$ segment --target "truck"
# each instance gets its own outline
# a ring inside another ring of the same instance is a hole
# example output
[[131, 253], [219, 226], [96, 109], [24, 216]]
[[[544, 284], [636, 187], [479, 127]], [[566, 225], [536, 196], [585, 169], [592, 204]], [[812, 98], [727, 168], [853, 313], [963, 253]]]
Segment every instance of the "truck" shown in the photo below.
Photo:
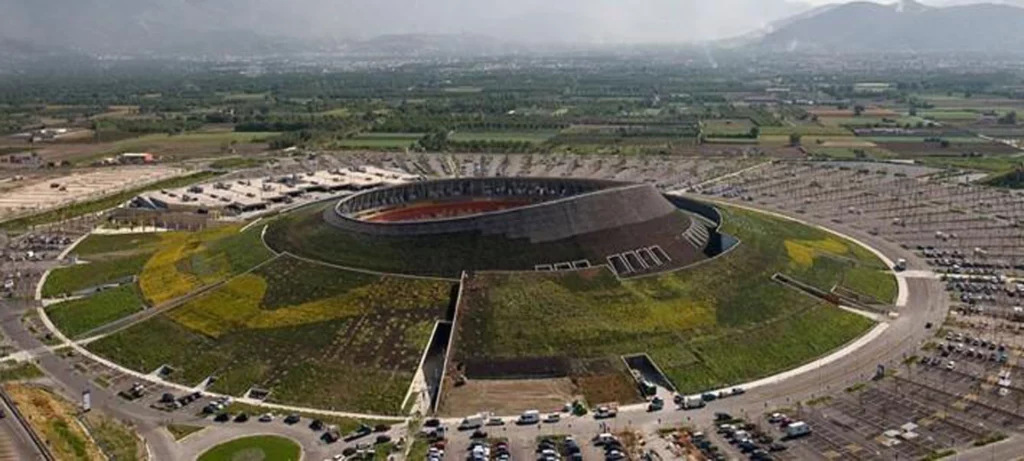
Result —
[[529, 410], [522, 413], [518, 419], [517, 424], [525, 425], [536, 424], [540, 422], [540, 412], [537, 410]]
[[680, 404], [680, 408], [685, 410], [689, 410], [703, 408], [706, 404], [703, 398], [699, 396], [687, 396], [682, 398]]
[[462, 431], [469, 430], [473, 430], [482, 427], [487, 420], [487, 415], [481, 413], [466, 417], [459, 423], [458, 430]]
[[811, 433], [811, 427], [806, 423], [802, 421], [797, 421], [791, 423], [785, 427], [786, 437], [791, 439], [807, 435]]
[[906, 270], [907, 266], [907, 262], [906, 259], [900, 258], [896, 261], [894, 268], [897, 271], [902, 271]]
[[660, 397], [657, 396], [653, 397], [648, 406], [648, 411], [653, 412], [662, 410], [664, 406], [664, 400]]

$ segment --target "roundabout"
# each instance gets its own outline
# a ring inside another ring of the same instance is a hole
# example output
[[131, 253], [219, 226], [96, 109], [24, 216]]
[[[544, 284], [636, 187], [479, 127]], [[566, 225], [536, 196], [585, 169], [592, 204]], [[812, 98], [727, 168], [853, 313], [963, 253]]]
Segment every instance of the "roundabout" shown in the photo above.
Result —
[[265, 435], [258, 435], [239, 438], [222, 443], [211, 448], [197, 457], [195, 461], [300, 461], [302, 457], [302, 450], [299, 444], [292, 440], [284, 437]]

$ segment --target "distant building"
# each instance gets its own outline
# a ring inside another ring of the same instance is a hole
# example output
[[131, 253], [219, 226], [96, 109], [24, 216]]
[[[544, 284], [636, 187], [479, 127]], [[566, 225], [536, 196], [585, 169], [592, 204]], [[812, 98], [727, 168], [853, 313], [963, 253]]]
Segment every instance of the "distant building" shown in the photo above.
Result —
[[872, 94], [883, 93], [887, 91], [891, 88], [891, 84], [878, 82], [867, 82], [863, 83], [857, 83], [853, 85], [853, 89], [854, 93], [865, 94]]
[[12, 164], [22, 165], [39, 166], [42, 162], [41, 157], [35, 152], [22, 152], [8, 155], [0, 158], [0, 162]]
[[70, 131], [66, 128], [42, 128], [31, 133], [31, 139], [33, 142], [48, 141], [54, 141], [60, 136], [68, 133]]

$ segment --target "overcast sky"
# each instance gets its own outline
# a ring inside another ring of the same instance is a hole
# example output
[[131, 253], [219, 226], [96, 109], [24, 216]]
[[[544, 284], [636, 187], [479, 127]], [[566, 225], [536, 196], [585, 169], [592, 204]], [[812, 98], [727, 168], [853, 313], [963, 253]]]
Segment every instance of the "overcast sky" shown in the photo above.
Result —
[[[679, 43], [735, 37], [765, 27], [773, 22], [833, 0], [0, 0], [0, 37], [18, 38], [41, 43], [72, 44], [76, 46], [136, 44], [142, 48], [149, 43], [203, 36], [204, 32], [232, 33], [240, 31], [305, 38], [371, 38], [379, 35], [416, 33], [485, 35], [514, 42], [625, 43]], [[924, 0], [930, 4], [964, 3], [973, 0]]]

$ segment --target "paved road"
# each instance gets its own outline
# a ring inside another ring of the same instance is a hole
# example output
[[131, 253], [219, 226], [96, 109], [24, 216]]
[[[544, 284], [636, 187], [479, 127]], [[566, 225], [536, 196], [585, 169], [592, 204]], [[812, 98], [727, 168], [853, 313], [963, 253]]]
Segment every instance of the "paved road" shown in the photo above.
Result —
[[[93, 406], [106, 414], [123, 420], [132, 421], [141, 435], [146, 439], [156, 459], [163, 460], [175, 460], [176, 450], [171, 440], [168, 445], [166, 437], [160, 437], [164, 432], [160, 427], [163, 423], [172, 419], [167, 414], [136, 405], [128, 404], [111, 392], [93, 385], [88, 379], [77, 372], [67, 362], [51, 353], [37, 354], [36, 361], [52, 380], [54, 385], [66, 396], [76, 396], [86, 389], [91, 389]], [[4, 302], [3, 310], [4, 314], [0, 322], [0, 329], [20, 350], [34, 350], [45, 346], [22, 326], [21, 317], [28, 309], [34, 308], [34, 302], [16, 300]]]

